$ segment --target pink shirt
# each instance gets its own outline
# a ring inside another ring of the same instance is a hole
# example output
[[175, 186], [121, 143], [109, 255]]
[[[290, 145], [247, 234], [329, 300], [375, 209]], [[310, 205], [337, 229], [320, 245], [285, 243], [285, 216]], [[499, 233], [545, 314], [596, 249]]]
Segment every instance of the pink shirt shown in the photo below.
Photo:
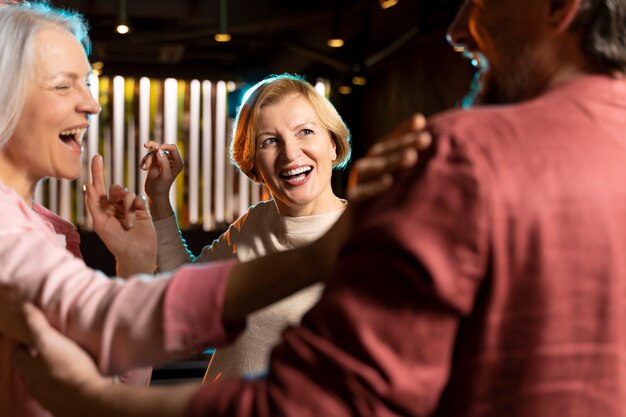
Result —
[[[191, 267], [179, 270], [172, 281], [169, 276], [137, 276], [125, 281], [121, 279], [111, 279], [90, 268], [68, 251], [51, 224], [34, 211], [10, 188], [0, 183], [0, 283], [14, 285], [26, 299], [31, 300], [44, 310], [51, 323], [84, 347], [95, 357], [100, 368], [105, 373], [119, 373], [133, 367], [175, 360], [206, 347], [219, 345], [227, 339], [221, 320], [223, 296], [231, 263], [206, 265], [201, 268]], [[41, 417], [50, 415], [30, 399], [22, 387], [11, 363], [12, 342], [0, 335], [0, 409], [7, 417]], [[173, 297], [164, 302], [164, 294], [169, 284], [180, 282], [175, 288], [184, 287], [187, 281], [200, 281], [199, 287], [203, 288], [202, 307], [189, 314], [185, 302]], [[202, 324], [197, 324], [197, 313], [202, 313]]]

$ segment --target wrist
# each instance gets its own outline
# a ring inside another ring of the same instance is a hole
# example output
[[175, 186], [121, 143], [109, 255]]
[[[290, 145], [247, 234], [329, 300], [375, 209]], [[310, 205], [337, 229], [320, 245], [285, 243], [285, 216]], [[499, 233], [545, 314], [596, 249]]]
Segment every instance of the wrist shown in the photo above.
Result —
[[156, 259], [145, 260], [137, 259], [137, 257], [130, 259], [126, 260], [118, 257], [116, 260], [116, 276], [123, 278], [128, 278], [134, 275], [139, 274], [148, 274], [152, 275], [156, 269]]
[[150, 213], [153, 221], [157, 221], [174, 215], [174, 211], [171, 206], [169, 199], [169, 194], [164, 196], [157, 196], [153, 198], [149, 196], [150, 209]]

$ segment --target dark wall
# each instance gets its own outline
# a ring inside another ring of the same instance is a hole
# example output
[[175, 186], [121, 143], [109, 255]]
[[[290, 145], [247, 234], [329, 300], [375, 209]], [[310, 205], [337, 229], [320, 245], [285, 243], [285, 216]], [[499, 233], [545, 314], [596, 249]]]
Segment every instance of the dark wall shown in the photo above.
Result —
[[427, 38], [417, 38], [403, 47], [370, 72], [367, 85], [361, 89], [355, 89], [352, 95], [344, 97], [339, 101], [341, 110], [353, 133], [353, 144], [355, 157], [361, 156], [373, 143], [382, 137], [395, 126], [413, 114], [420, 112], [428, 116], [456, 106], [467, 91], [473, 72], [469, 62], [453, 50], [445, 41], [445, 35], [443, 31], [437, 35], [431, 35]]
[[[95, 232], [89, 231], [79, 230], [81, 241], [81, 251], [86, 264], [91, 267], [102, 271], [110, 276], [115, 276], [115, 260]], [[207, 232], [200, 229], [193, 229], [182, 232], [187, 243], [188, 247], [195, 255], [199, 254], [201, 250], [205, 245], [209, 244], [220, 235], [223, 231]]]

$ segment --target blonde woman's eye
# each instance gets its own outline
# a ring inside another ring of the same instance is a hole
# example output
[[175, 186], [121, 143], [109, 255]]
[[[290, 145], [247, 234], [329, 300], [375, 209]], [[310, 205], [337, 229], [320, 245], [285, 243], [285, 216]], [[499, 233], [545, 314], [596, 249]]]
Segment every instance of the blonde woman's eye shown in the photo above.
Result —
[[301, 132], [305, 135], [309, 135], [314, 134], [314, 131], [310, 129], [303, 129]]
[[61, 84], [63, 85], [58, 85], [54, 88], [57, 90], [66, 90], [70, 88], [70, 85], [68, 84]]
[[277, 138], [273, 137], [265, 139], [261, 142], [261, 148], [265, 148], [271, 146], [276, 143], [277, 143]]

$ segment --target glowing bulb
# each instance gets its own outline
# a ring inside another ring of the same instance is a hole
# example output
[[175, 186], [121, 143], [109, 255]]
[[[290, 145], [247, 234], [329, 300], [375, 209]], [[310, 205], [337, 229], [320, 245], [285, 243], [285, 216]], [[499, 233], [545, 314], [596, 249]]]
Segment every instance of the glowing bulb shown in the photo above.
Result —
[[343, 39], [339, 38], [330, 38], [332, 39], [328, 39], [327, 44], [329, 47], [336, 48], [342, 47], [344, 44], [344, 43]]
[[214, 38], [218, 42], [229, 42], [231, 39], [231, 35], [226, 33], [217, 33]]
[[339, 93], [344, 95], [351, 94], [352, 90], [351, 86], [343, 85], [339, 87], [338, 90]]
[[380, 0], [380, 7], [383, 9], [387, 9], [397, 4], [398, 2], [398, 0]]
[[352, 83], [355, 85], [362, 86], [366, 85], [367, 81], [365, 77], [359, 76], [354, 76], [352, 79]]
[[125, 24], [121, 23], [123, 24], [119, 24], [116, 28], [117, 33], [122, 34], [127, 34], [130, 30], [129, 26]]

